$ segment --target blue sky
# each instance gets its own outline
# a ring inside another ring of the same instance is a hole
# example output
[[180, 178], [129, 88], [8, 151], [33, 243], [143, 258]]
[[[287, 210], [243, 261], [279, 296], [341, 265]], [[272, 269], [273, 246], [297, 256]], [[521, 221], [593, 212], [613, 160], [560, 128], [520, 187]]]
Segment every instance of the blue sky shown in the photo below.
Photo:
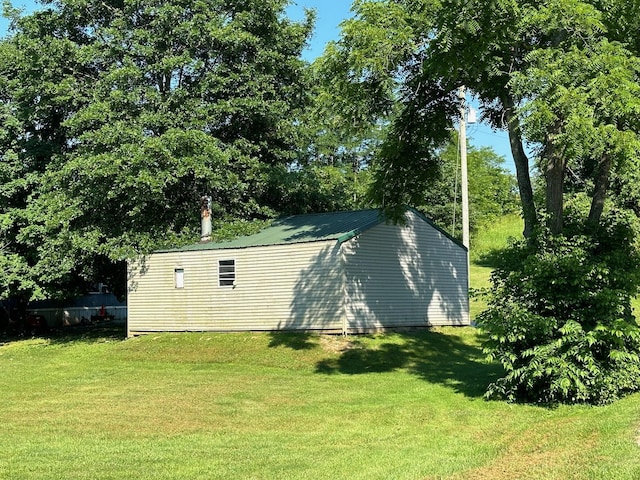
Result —
[[[304, 57], [310, 61], [322, 54], [326, 43], [339, 38], [339, 24], [351, 14], [350, 9], [351, 1], [347, 0], [294, 0], [288, 10], [289, 16], [293, 19], [299, 19], [303, 18], [305, 8], [315, 9], [317, 18], [314, 33], [308, 48], [304, 53]], [[467, 126], [467, 134], [470, 144], [476, 147], [489, 146], [506, 159], [505, 167], [513, 170], [513, 163], [506, 132], [495, 132], [486, 125], [478, 124], [473, 124]], [[23, 8], [28, 13], [38, 7], [34, 0], [11, 0], [14, 7]], [[0, 36], [5, 36], [9, 24], [4, 18], [0, 18]]]

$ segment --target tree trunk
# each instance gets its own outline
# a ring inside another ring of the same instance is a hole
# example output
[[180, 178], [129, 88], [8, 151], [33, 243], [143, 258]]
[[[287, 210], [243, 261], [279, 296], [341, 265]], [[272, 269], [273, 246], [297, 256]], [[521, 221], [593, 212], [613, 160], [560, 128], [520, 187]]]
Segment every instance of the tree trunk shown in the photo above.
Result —
[[557, 235], [563, 232], [563, 196], [565, 172], [566, 168], [563, 152], [559, 151], [555, 143], [556, 137], [560, 130], [560, 123], [556, 122], [552, 132], [548, 135], [545, 148], [543, 154], [543, 158], [546, 162], [544, 169], [544, 173], [546, 181], [546, 209], [549, 216], [548, 222], [548, 226], [552, 234]]
[[532, 187], [529, 170], [529, 162], [524, 150], [522, 142], [522, 137], [519, 122], [514, 113], [515, 106], [511, 98], [507, 97], [503, 102], [505, 109], [505, 117], [508, 129], [510, 145], [516, 169], [516, 173], [524, 221], [524, 229], [523, 234], [525, 238], [530, 238], [537, 223], [536, 211]]
[[591, 205], [587, 223], [594, 228], [598, 226], [602, 215], [609, 184], [610, 173], [612, 162], [611, 157], [605, 153], [601, 161], [595, 182]]

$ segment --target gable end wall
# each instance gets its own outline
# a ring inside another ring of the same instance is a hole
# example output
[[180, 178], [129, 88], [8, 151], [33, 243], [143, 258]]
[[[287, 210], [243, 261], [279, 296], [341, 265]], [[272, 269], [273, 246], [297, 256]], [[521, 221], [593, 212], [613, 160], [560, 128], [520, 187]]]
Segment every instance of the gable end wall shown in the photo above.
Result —
[[408, 211], [406, 225], [400, 226], [381, 224], [343, 244], [343, 261], [345, 265], [346, 319], [349, 331], [360, 331], [377, 328], [449, 325], [469, 325], [468, 272], [468, 255], [466, 249], [453, 241], [414, 212]]

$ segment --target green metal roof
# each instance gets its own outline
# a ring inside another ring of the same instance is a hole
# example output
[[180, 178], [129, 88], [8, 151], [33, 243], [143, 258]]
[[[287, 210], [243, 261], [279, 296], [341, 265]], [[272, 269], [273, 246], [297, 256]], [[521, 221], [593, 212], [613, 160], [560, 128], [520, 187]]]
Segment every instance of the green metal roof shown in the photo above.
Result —
[[290, 216], [276, 220], [268, 227], [253, 235], [240, 237], [231, 241], [216, 243], [200, 243], [163, 251], [167, 252], [245, 248], [259, 246], [279, 245], [331, 240], [343, 242], [376, 225], [385, 221], [379, 209], [370, 209], [367, 210], [300, 215]]

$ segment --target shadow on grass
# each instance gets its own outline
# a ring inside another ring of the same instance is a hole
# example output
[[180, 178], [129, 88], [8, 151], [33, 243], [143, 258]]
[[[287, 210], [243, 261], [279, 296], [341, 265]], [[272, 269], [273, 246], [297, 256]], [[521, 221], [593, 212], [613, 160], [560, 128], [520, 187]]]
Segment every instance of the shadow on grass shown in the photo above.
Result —
[[505, 249], [492, 249], [479, 255], [473, 259], [472, 263], [484, 267], [496, 268], [501, 264]]
[[501, 365], [487, 363], [480, 347], [467, 344], [458, 336], [431, 331], [419, 331], [398, 334], [403, 341], [399, 343], [389, 342], [374, 346], [367, 346], [365, 342], [356, 340], [351, 348], [341, 353], [338, 357], [322, 360], [316, 365], [316, 372], [322, 374], [331, 374], [338, 373], [355, 375], [376, 372], [388, 372], [403, 369], [430, 383], [444, 385], [469, 397], [479, 397], [483, 395], [488, 385], [498, 379], [503, 373]]
[[392, 371], [406, 367], [410, 360], [411, 355], [409, 351], [402, 345], [387, 343], [380, 346], [374, 349], [368, 348], [361, 342], [352, 342], [352, 347], [345, 351], [336, 359], [328, 359], [318, 362], [316, 369], [316, 373], [330, 374], [338, 372], [348, 374], [377, 373]]
[[100, 324], [71, 326], [50, 329], [45, 331], [0, 333], [0, 343], [8, 343], [33, 338], [40, 338], [48, 340], [52, 343], [60, 344], [76, 342], [89, 343], [100, 343], [110, 341], [122, 341], [126, 339], [126, 324], [110, 323], [104, 323]]
[[270, 338], [269, 347], [285, 346], [293, 350], [309, 350], [317, 347], [317, 340], [318, 336], [310, 333], [300, 332], [286, 332], [274, 331], [269, 333]]

